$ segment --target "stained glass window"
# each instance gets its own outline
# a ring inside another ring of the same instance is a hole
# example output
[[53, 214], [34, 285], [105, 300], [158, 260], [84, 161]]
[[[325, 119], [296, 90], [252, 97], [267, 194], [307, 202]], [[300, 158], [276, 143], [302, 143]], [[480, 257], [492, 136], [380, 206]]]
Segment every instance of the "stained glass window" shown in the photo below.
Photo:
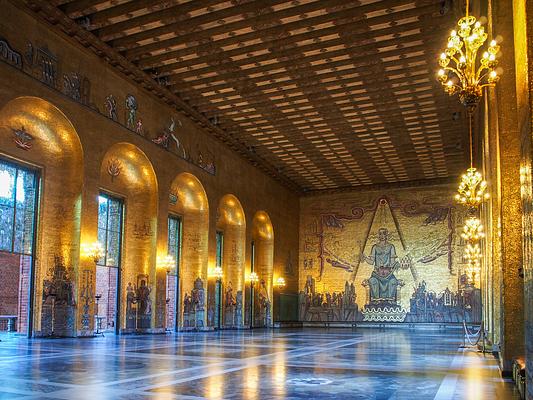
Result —
[[36, 172], [25, 169], [13, 164], [0, 160], [0, 250], [16, 253], [30, 255], [32, 251], [35, 217], [36, 200], [38, 181]]
[[118, 267], [120, 259], [121, 249], [122, 217], [123, 206], [121, 200], [102, 194], [99, 197], [98, 226], [98, 240], [104, 249], [104, 254], [97, 265], [113, 267]]

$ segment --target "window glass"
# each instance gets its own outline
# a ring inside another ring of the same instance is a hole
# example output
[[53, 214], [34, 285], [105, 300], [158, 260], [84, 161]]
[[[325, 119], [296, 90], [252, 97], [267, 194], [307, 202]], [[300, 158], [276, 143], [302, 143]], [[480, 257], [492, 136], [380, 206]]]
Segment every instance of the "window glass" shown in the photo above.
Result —
[[176, 263], [174, 273], [178, 274], [177, 273], [177, 265], [179, 265], [180, 250], [181, 242], [180, 233], [181, 235], [181, 219], [178, 217], [172, 216], [168, 218], [168, 254], [173, 257]]
[[122, 201], [102, 194], [99, 198], [98, 231], [98, 240], [104, 249], [104, 254], [97, 264], [102, 266], [117, 267], [119, 266], [121, 246], [122, 216]]
[[25, 169], [4, 161], [0, 161], [0, 250], [5, 251], [22, 254], [31, 254], [33, 241], [35, 208], [35, 200], [37, 188], [37, 180], [36, 173]]

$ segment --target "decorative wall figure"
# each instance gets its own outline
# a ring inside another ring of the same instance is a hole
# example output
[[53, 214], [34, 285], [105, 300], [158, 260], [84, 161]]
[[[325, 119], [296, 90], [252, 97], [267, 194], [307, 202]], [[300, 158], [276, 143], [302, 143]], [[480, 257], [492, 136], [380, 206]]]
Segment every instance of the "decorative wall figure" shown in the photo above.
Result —
[[117, 113], [117, 104], [116, 100], [112, 94], [109, 94], [106, 98], [105, 100], [104, 107], [106, 111], [107, 115], [107, 117], [113, 120], [113, 121], [117, 121], [118, 120]]
[[199, 278], [197, 278], [194, 283], [194, 288], [191, 295], [192, 299], [193, 310], [195, 315], [195, 327], [198, 329], [204, 328], [205, 304], [205, 292], [203, 286], [203, 281]]
[[136, 121], [136, 115], [138, 107], [138, 104], [136, 99], [133, 95], [129, 94], [128, 93], [125, 100], [125, 104], [127, 111], [126, 125], [129, 129], [133, 130], [135, 129]]
[[149, 222], [144, 222], [141, 224], [134, 223], [133, 232], [133, 236], [137, 239], [141, 239], [153, 236], [153, 232], [151, 226]]
[[149, 276], [142, 274], [138, 276], [138, 284], [135, 293], [136, 300], [137, 306], [137, 322], [136, 329], [149, 329], [151, 326], [152, 306], [150, 294], [151, 294], [151, 288], [147, 284], [147, 280]]
[[258, 318], [259, 326], [263, 326], [267, 327], [271, 326], [271, 303], [264, 279], [262, 279], [260, 283], [260, 289], [258, 294], [259, 300], [259, 313]]
[[14, 136], [13, 140], [17, 147], [27, 151], [27, 150], [31, 149], [33, 145], [32, 142], [34, 140], [33, 136], [28, 133], [25, 129], [23, 125], [20, 129], [16, 129], [12, 128], [12, 129]]
[[137, 305], [136, 307], [137, 301], [136, 290], [134, 286], [129, 282], [126, 289], [126, 329], [130, 330], [134, 330], [137, 325], [136, 321], [137, 311]]
[[142, 279], [138, 288], [137, 289], [136, 294], [138, 306], [138, 310], [139, 314], [143, 314], [146, 315], [151, 314], [151, 304], [150, 295], [151, 289], [146, 285], [146, 280]]
[[135, 132], [140, 135], [143, 136], [144, 134], [143, 128], [143, 124], [142, 119], [139, 118], [136, 123]]
[[5, 39], [0, 39], [0, 56], [3, 60], [9, 64], [14, 66], [19, 69], [23, 67], [21, 54], [13, 50]]
[[214, 155], [210, 152], [208, 151], [204, 152], [200, 150], [200, 147], [197, 143], [196, 150], [197, 154], [196, 161], [196, 165], [197, 165], [204, 170], [214, 175], [216, 173], [216, 169], [214, 159]]
[[118, 177], [122, 171], [122, 164], [120, 160], [116, 158], [108, 160], [108, 164], [107, 171], [110, 176], [113, 182], [114, 178]]
[[193, 328], [195, 325], [195, 317], [193, 308], [192, 297], [187, 293], [185, 293], [183, 303], [183, 327], [186, 328]]
[[236, 302], [233, 293], [232, 284], [230, 281], [227, 288], [225, 292], [225, 299], [224, 306], [225, 304], [224, 313], [224, 325], [230, 327], [234, 326], [234, 315]]
[[[151, 140], [155, 143], [163, 147], [168, 150], [170, 143], [170, 139], [174, 140], [178, 154], [183, 158], [188, 160], [188, 154], [184, 147], [174, 133], [176, 126], [176, 122], [172, 118], [169, 127], [165, 129], [163, 133], [159, 136]], [[180, 127], [182, 126], [181, 120], [177, 120]]]
[[242, 314], [243, 310], [243, 294], [241, 290], [239, 290], [236, 295], [235, 304], [235, 312], [234, 325], [237, 327], [241, 327], [243, 324], [243, 318]]
[[74, 317], [75, 309], [74, 290], [71, 277], [72, 273], [66, 266], [61, 256], [55, 255], [53, 258], [53, 262], [48, 273], [48, 278], [43, 281], [42, 307], [41, 324], [41, 331], [43, 335], [64, 336], [73, 336], [75, 333], [75, 324]]
[[24, 55], [29, 67], [39, 80], [49, 86], [56, 88], [57, 83], [58, 65], [58, 60], [56, 56], [50, 52], [46, 46], [35, 50], [32, 43], [28, 43], [27, 51]]
[[82, 330], [89, 330], [90, 326], [90, 306], [92, 302], [94, 297], [93, 288], [92, 281], [93, 283], [94, 274], [92, 270], [82, 270], [82, 277], [81, 298], [83, 302], [82, 316], [81, 319]]
[[285, 275], [289, 276], [293, 276], [295, 271], [294, 272], [294, 267], [292, 259], [292, 251], [289, 250], [285, 264]]
[[63, 88], [64, 94], [76, 101], [81, 102], [81, 80], [80, 75], [74, 72], [72, 73], [63, 75]]

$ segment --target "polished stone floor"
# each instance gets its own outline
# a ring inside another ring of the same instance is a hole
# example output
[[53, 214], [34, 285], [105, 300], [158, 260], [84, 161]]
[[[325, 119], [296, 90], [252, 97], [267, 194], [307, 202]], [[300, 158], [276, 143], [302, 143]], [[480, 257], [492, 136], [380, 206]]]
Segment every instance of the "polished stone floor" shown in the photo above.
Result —
[[0, 399], [129, 399], [377, 399], [439, 399], [518, 399], [511, 384], [500, 379], [493, 356], [457, 348], [461, 343], [460, 333], [454, 331], [391, 329], [382, 330], [361, 328], [356, 330], [330, 329], [227, 331], [222, 332], [174, 334], [149, 336], [108, 336], [89, 339], [28, 339], [15, 336], [0, 336]]

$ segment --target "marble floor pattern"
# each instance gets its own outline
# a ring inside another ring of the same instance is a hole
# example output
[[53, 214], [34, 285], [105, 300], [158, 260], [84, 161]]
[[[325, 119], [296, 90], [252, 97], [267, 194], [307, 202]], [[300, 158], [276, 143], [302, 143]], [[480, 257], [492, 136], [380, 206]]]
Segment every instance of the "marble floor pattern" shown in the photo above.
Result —
[[20, 336], [0, 335], [0, 399], [129, 399], [384, 399], [437, 399], [519, 399], [512, 385], [499, 377], [496, 361], [491, 355], [483, 355], [470, 349], [459, 349], [461, 334], [456, 331], [358, 328], [354, 330], [334, 329], [262, 330], [135, 336], [108, 336], [86, 339], [27, 339]]

